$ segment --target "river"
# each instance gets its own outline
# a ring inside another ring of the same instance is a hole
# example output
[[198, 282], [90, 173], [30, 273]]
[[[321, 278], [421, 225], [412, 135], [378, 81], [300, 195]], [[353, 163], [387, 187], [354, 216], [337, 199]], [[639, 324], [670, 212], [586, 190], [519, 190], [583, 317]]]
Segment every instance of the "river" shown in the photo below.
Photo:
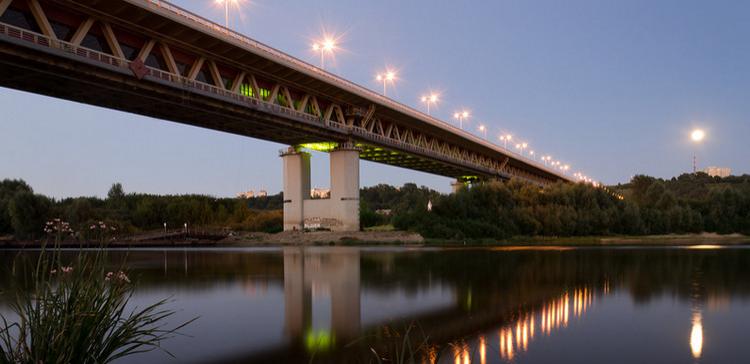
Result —
[[[410, 342], [422, 363], [737, 363], [750, 361], [750, 350], [745, 333], [750, 324], [750, 249], [742, 247], [699, 246], [654, 248], [485, 248], [469, 249], [318, 247], [112, 250], [112, 260], [127, 259], [130, 276], [137, 288], [132, 304], [142, 306], [170, 297], [169, 307], [177, 310], [172, 325], [199, 317], [178, 336], [164, 343], [175, 359], [160, 350], [127, 358], [119, 363], [191, 363], [378, 362], [377, 358], [390, 360]], [[0, 250], [1, 263], [8, 268], [17, 252]], [[8, 312], [8, 299], [0, 301], [0, 312]], [[0, 291], [13, 279], [6, 273]]]

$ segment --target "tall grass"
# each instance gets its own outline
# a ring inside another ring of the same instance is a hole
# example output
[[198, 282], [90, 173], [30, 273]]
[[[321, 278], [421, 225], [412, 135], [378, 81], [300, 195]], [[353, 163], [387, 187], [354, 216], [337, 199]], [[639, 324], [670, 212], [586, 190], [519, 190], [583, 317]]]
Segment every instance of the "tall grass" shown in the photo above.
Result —
[[103, 249], [86, 252], [81, 251], [70, 261], [64, 263], [59, 251], [43, 249], [36, 262], [28, 262], [33, 268], [32, 272], [18, 267], [22, 262], [14, 262], [13, 273], [19, 282], [26, 282], [25, 287], [19, 287], [8, 293], [13, 299], [11, 306], [15, 319], [2, 318], [0, 324], [0, 364], [9, 363], [109, 363], [119, 358], [162, 348], [161, 343], [174, 335], [191, 321], [169, 328], [167, 322], [176, 312], [166, 308], [167, 300], [163, 300], [142, 308], [128, 308], [133, 292], [133, 286], [123, 268], [108, 270], [107, 252]]

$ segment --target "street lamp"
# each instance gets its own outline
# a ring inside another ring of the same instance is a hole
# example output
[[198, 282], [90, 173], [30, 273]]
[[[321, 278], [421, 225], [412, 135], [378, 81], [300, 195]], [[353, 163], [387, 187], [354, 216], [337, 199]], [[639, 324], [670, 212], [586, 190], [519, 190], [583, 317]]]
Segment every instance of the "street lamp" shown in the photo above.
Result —
[[463, 128], [463, 122], [464, 120], [469, 118], [470, 117], [470, 113], [466, 110], [462, 110], [454, 113], [453, 117], [459, 121], [459, 125], [462, 130]]
[[[693, 142], [698, 143], [702, 142], [705, 137], [705, 132], [701, 129], [696, 129], [692, 131], [690, 136]], [[693, 157], [693, 173], [697, 173], [697, 159], [695, 151], [694, 150]]]
[[333, 54], [337, 47], [336, 40], [330, 37], [326, 36], [321, 41], [317, 41], [312, 44], [312, 50], [320, 53], [320, 68], [325, 70], [325, 57], [326, 53]]
[[524, 150], [528, 147], [528, 144], [524, 142], [522, 143], [520, 143], [516, 144], [516, 149], [518, 149], [520, 155], [523, 155]]
[[512, 141], [512, 135], [508, 134], [504, 135], [501, 135], [499, 140], [503, 141], [504, 149], [508, 150], [507, 149], [507, 145], [508, 141]]
[[229, 29], [229, 11], [230, 5], [238, 5], [241, 0], [215, 0], [215, 2], [219, 5], [224, 5], [225, 9], [225, 27]]
[[382, 81], [383, 83], [383, 95], [387, 97], [387, 82], [389, 82], [393, 83], [396, 79], [397, 75], [396, 75], [395, 71], [390, 70], [386, 70], [386, 72], [379, 74], [376, 75], [376, 80], [378, 81]]
[[485, 141], [487, 138], [487, 129], [484, 125], [480, 125], [478, 129], [479, 129], [479, 131], [483, 133]]
[[536, 159], [535, 156], [535, 151], [533, 150], [532, 149], [529, 153], [529, 154], [535, 162]]
[[434, 93], [429, 94], [431, 95], [426, 95], [421, 97], [421, 101], [426, 104], [427, 108], [427, 114], [430, 115], [430, 105], [432, 104], [436, 104], [439, 100], [439, 95]]

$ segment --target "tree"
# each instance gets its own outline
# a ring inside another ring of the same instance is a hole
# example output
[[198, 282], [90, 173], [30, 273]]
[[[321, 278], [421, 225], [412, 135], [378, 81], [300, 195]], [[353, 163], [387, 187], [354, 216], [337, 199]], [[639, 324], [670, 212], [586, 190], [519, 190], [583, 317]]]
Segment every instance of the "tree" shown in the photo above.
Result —
[[22, 180], [14, 180], [6, 179], [0, 182], [0, 234], [9, 234], [13, 232], [9, 210], [9, 204], [14, 195], [19, 192], [26, 192], [33, 193], [31, 187]]
[[41, 236], [47, 217], [50, 206], [50, 200], [43, 196], [39, 195], [35, 195], [31, 192], [26, 191], [22, 191], [16, 193], [9, 203], [9, 210], [11, 223], [14, 233], [17, 238], [35, 238]]

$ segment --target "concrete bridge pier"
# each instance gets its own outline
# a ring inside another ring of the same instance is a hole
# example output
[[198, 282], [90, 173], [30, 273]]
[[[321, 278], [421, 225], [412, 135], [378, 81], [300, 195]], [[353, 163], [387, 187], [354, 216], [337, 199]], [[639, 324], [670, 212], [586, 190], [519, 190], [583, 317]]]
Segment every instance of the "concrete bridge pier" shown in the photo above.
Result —
[[294, 147], [290, 147], [287, 151], [281, 153], [283, 164], [283, 211], [284, 231], [304, 230], [304, 211], [303, 207], [304, 201], [310, 198], [311, 187], [310, 178], [310, 153], [297, 151]]
[[310, 193], [310, 154], [300, 151], [294, 147], [290, 147], [281, 153], [284, 165], [283, 175], [284, 179], [284, 231], [304, 230], [305, 225], [327, 228], [333, 231], [360, 231], [359, 211], [359, 150], [352, 143], [344, 143], [330, 151], [330, 199], [312, 199]]
[[465, 185], [465, 183], [464, 182], [460, 180], [457, 180], [451, 183], [452, 193], [454, 193], [454, 194], [460, 191]]

